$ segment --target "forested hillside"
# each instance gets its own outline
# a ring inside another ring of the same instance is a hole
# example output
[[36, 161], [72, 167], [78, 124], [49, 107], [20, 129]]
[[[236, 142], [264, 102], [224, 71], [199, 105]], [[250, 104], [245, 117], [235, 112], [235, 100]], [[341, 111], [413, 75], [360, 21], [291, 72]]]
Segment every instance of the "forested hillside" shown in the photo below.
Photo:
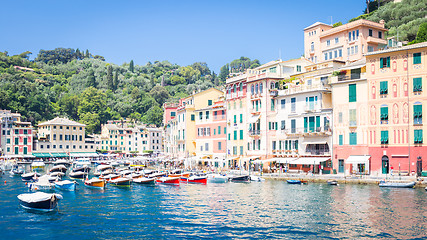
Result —
[[164, 61], [149, 62], [145, 65], [137, 65], [132, 61], [121, 66], [105, 62], [104, 57], [97, 55], [92, 55], [87, 49], [85, 52], [68, 48], [59, 48], [52, 50], [41, 50], [33, 61], [29, 60], [31, 53], [27, 52], [10, 57], [7, 52], [0, 52], [0, 109], [7, 109], [21, 113], [25, 121], [30, 121], [34, 124], [58, 116], [66, 117], [87, 124], [87, 133], [99, 132], [100, 124], [112, 119], [128, 118], [150, 124], [162, 125], [162, 104], [167, 101], [175, 101], [190, 94], [194, 91], [203, 90], [216, 86], [221, 87], [222, 83], [215, 73], [210, 70], [205, 62], [197, 62], [188, 66], [181, 66]]

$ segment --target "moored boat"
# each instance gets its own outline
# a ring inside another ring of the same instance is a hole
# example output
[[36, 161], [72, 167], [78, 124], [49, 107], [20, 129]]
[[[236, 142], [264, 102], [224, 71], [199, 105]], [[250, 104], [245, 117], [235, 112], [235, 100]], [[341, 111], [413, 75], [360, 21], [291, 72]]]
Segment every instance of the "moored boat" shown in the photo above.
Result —
[[337, 180], [328, 180], [327, 183], [329, 185], [338, 185], [338, 184]]
[[66, 180], [62, 180], [64, 181], [58, 181], [54, 182], [56, 188], [63, 190], [70, 191], [75, 191], [76, 186], [76, 182], [74, 181]]
[[45, 164], [41, 161], [34, 161], [31, 165], [31, 169], [34, 171], [43, 171], [45, 166]]
[[31, 209], [43, 211], [53, 211], [57, 206], [58, 201], [63, 197], [59, 194], [50, 194], [42, 192], [37, 192], [33, 193], [20, 194], [17, 197], [19, 200], [22, 207], [27, 209]]
[[23, 181], [31, 181], [35, 180], [35, 178], [39, 177], [42, 175], [36, 172], [29, 172], [31, 173], [26, 173], [21, 175], [22, 182]]
[[231, 176], [229, 180], [232, 182], [250, 182], [250, 176], [248, 175], [237, 175], [235, 176]]
[[85, 186], [95, 188], [104, 189], [106, 185], [106, 184], [105, 180], [97, 178], [94, 178], [90, 179], [86, 179], [84, 183]]
[[99, 176], [99, 179], [103, 179], [107, 181], [110, 181], [116, 179], [120, 177], [120, 175], [112, 173], [111, 174], [105, 175], [103, 175]]
[[118, 178], [117, 178], [113, 180], [109, 181], [109, 183], [113, 186], [120, 186], [127, 187], [131, 185], [132, 181], [132, 179], [120, 177]]
[[251, 175], [250, 178], [251, 181], [260, 182], [265, 181], [265, 179], [258, 176]]
[[10, 175], [14, 176], [21, 175], [24, 173], [24, 169], [17, 164], [15, 164], [10, 171]]
[[157, 179], [156, 178], [156, 183], [163, 184], [175, 185], [179, 185], [180, 183], [180, 177], [161, 177]]
[[59, 172], [66, 173], [67, 169], [64, 165], [57, 165], [53, 167], [48, 171], [52, 173], [53, 172]]
[[209, 174], [208, 177], [208, 182], [211, 183], [224, 183], [228, 182], [228, 177], [224, 175], [216, 174]]
[[286, 183], [291, 184], [299, 184], [303, 183], [299, 180], [295, 180], [291, 179], [286, 181], [288, 182]]
[[133, 179], [133, 182], [139, 184], [154, 184], [156, 179], [157, 178], [153, 178], [139, 177], [141, 178], [137, 178]]
[[191, 176], [187, 178], [185, 177], [181, 177], [181, 182], [196, 184], [207, 184], [207, 176]]
[[400, 188], [413, 188], [415, 186], [416, 182], [390, 182], [382, 181], [379, 183], [379, 187], [383, 187]]
[[85, 172], [81, 171], [76, 171], [78, 172], [70, 172], [69, 175], [70, 178], [79, 179], [84, 179], [86, 175], [89, 175]]
[[54, 188], [55, 186], [54, 184], [49, 181], [50, 180], [50, 176], [48, 175], [44, 175], [40, 177], [39, 177], [36, 182], [30, 183], [28, 186], [30, 190], [50, 190]]

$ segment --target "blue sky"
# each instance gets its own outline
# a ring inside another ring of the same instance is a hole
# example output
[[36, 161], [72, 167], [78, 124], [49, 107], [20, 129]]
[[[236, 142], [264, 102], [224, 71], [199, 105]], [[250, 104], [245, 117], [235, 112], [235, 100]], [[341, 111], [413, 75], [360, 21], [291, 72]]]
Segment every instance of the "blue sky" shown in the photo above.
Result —
[[11, 56], [29, 50], [36, 56], [40, 49], [53, 49], [57, 47], [78, 48], [82, 50], [89, 49], [91, 53], [104, 56], [107, 62], [120, 64], [134, 60], [135, 64], [142, 65], [148, 62], [167, 60], [180, 65], [188, 65], [198, 61], [207, 63], [211, 69], [218, 73], [222, 65], [242, 56], [258, 59], [263, 63], [279, 58], [279, 49], [283, 60], [300, 57], [303, 52], [303, 29], [317, 21], [328, 23], [340, 21], [345, 23], [350, 19], [361, 14], [365, 6], [365, 0], [311, 0], [301, 1], [275, 0], [254, 1], [250, 0], [240, 1], [210, 1], [206, 0], [192, 1], [116, 1], [75, 0], [71, 1], [2, 1], [0, 19], [1, 34], [0, 39], [0, 51], [8, 51]]

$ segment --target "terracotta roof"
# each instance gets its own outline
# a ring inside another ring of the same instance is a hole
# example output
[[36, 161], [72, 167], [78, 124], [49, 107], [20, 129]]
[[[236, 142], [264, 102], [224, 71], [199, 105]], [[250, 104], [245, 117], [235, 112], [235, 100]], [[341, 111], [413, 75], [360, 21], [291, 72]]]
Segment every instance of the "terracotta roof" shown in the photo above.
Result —
[[39, 123], [38, 126], [55, 125], [72, 126], [78, 126], [85, 127], [86, 125], [75, 121], [64, 118], [61, 118], [57, 117], [53, 119], [42, 123]]

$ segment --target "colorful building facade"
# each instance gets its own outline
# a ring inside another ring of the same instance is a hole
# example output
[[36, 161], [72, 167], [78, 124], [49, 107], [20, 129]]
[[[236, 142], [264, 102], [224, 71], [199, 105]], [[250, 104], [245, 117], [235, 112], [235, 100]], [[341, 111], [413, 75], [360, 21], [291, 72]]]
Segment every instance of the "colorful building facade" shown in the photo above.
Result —
[[32, 158], [33, 144], [33, 128], [30, 122], [22, 122], [20, 113], [13, 113], [9, 110], [0, 110], [1, 134], [1, 145], [2, 155], [7, 158]]

